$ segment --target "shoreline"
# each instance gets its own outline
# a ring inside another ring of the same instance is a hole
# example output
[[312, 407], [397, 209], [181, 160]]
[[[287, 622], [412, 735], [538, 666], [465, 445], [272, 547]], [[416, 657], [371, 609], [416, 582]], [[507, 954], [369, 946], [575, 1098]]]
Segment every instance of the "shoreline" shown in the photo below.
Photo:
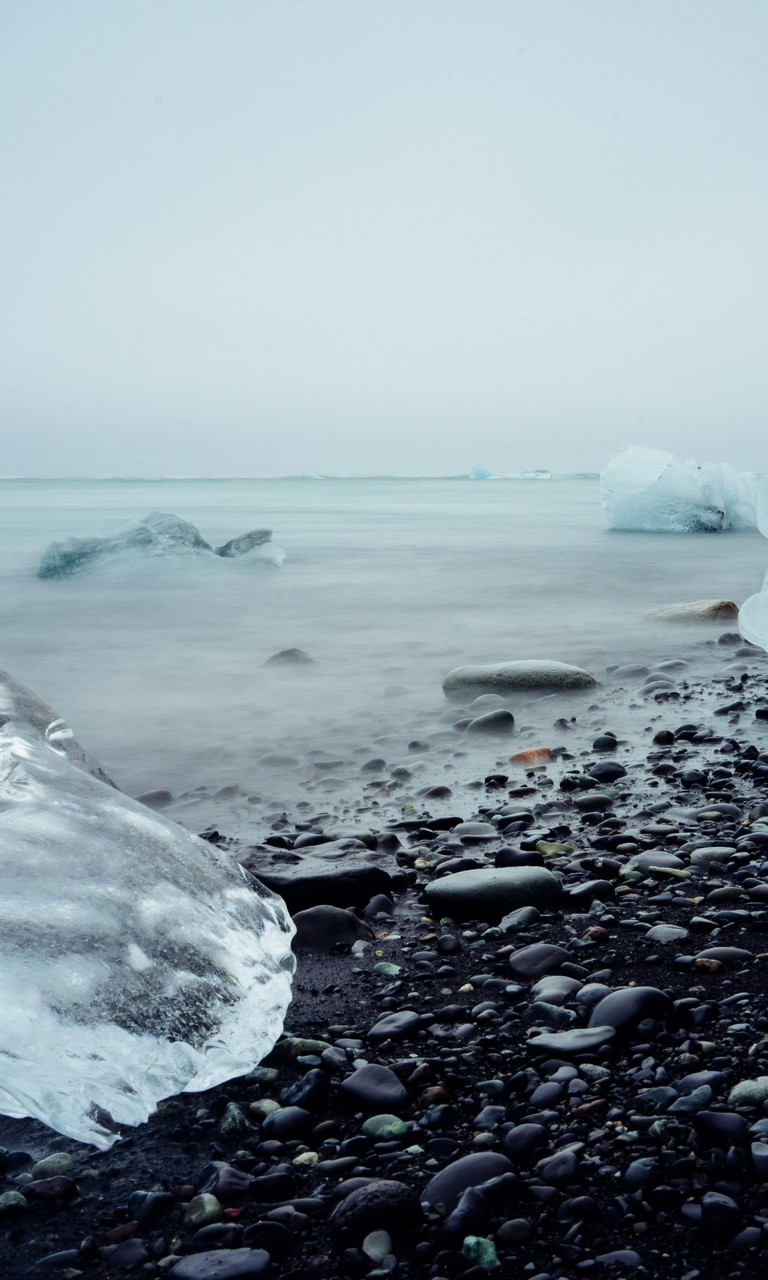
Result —
[[[377, 889], [391, 902], [359, 926], [348, 913], [321, 921], [321, 932], [339, 929], [337, 951], [301, 950], [283, 1037], [260, 1070], [206, 1093], [167, 1099], [148, 1122], [99, 1154], [30, 1121], [0, 1120], [0, 1145], [17, 1153], [6, 1164], [0, 1194], [20, 1193], [37, 1160], [56, 1156], [31, 1182], [63, 1179], [3, 1211], [0, 1262], [9, 1275], [233, 1277], [263, 1274], [287, 1280], [390, 1275], [393, 1279], [521, 1274], [570, 1280], [583, 1275], [680, 1278], [762, 1275], [768, 1241], [768, 1036], [768, 733], [765, 653], [724, 642], [720, 670], [704, 684], [670, 670], [669, 684], [639, 698], [645, 676], [602, 690], [584, 706], [578, 732], [564, 727], [545, 766], [497, 768], [507, 746], [488, 744], [489, 770], [442, 796], [413, 795], [407, 816], [386, 803], [374, 768], [368, 795], [330, 815], [309, 807], [273, 817], [257, 846], [213, 839], [257, 871], [270, 858], [295, 870], [335, 840], [361, 838], [355, 861], [380, 873]], [[455, 872], [498, 866], [541, 868], [561, 881], [570, 897], [526, 909], [511, 921], [476, 917], [466, 901], [450, 922], [423, 898], [428, 886]], [[620, 1025], [599, 1044], [575, 1047], [556, 1036], [587, 1028], [592, 1010], [616, 992]], [[643, 730], [597, 748], [584, 736], [610, 737], [612, 708], [638, 701]], [[366, 908], [373, 880], [362, 877], [355, 889], [341, 888], [338, 906]], [[444, 1168], [450, 1176], [422, 1209], [423, 1194]], [[363, 1062], [387, 1069], [374, 1080], [355, 1076]], [[732, 1095], [735, 1086], [763, 1077], [764, 1086]]]

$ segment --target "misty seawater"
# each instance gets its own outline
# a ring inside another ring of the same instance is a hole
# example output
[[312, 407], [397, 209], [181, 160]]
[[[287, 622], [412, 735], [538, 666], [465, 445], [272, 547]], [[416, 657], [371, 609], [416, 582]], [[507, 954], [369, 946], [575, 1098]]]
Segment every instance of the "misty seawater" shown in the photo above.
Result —
[[[760, 534], [682, 535], [608, 532], [603, 519], [596, 476], [546, 480], [388, 479], [306, 479], [0, 480], [0, 577], [3, 603], [2, 666], [51, 704], [120, 786], [132, 795], [167, 787], [180, 800], [174, 815], [197, 830], [209, 821], [241, 827], [259, 811], [305, 800], [316, 810], [356, 798], [366, 784], [359, 767], [374, 755], [393, 765], [417, 760], [423, 782], [482, 771], [514, 746], [549, 741], [561, 701], [534, 697], [516, 713], [523, 741], [463, 748], [464, 758], [408, 750], [414, 739], [442, 747], [452, 734], [440, 685], [448, 669], [464, 664], [544, 656], [585, 666], [601, 679], [607, 665], [684, 657], [704, 677], [723, 656], [712, 643], [725, 627], [672, 627], [646, 620], [647, 611], [675, 602], [722, 595], [740, 602], [761, 586], [767, 546]], [[268, 526], [288, 558], [280, 568], [192, 554], [101, 566], [58, 581], [35, 577], [41, 554], [52, 540], [113, 532], [154, 510], [173, 513], [193, 522], [213, 546], [256, 527]], [[312, 667], [281, 670], [262, 667], [271, 654], [296, 646], [316, 659]], [[624, 733], [632, 724], [606, 724]]]

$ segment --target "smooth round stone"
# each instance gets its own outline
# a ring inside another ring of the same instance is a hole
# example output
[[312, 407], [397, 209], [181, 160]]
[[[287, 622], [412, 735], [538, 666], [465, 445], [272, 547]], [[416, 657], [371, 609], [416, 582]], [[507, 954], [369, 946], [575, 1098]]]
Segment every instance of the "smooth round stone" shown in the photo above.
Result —
[[618, 1031], [628, 1031], [633, 1029], [641, 1022], [647, 1019], [661, 1020], [671, 1011], [672, 1003], [668, 996], [657, 988], [642, 986], [620, 988], [611, 992], [593, 1008], [589, 1021], [589, 1028], [612, 1026]]
[[708, 959], [715, 960], [726, 966], [738, 967], [754, 959], [754, 953], [743, 948], [727, 946], [714, 946], [698, 952], [694, 959]]
[[195, 1230], [210, 1224], [219, 1222], [222, 1218], [223, 1210], [221, 1203], [215, 1195], [208, 1193], [202, 1193], [197, 1195], [190, 1201], [184, 1217], [184, 1225], [191, 1230]]
[[678, 943], [689, 936], [689, 931], [681, 926], [663, 923], [652, 927], [645, 936], [646, 939], [655, 943], [666, 944]]
[[753, 1167], [757, 1176], [760, 1181], [765, 1182], [768, 1178], [768, 1144], [761, 1142], [753, 1142], [750, 1149]]
[[488, 1181], [512, 1170], [512, 1164], [505, 1156], [494, 1152], [481, 1152], [467, 1155], [453, 1162], [434, 1176], [422, 1191], [421, 1198], [431, 1206], [444, 1205], [449, 1212], [455, 1207], [464, 1192], [471, 1187], [477, 1187]]
[[456, 919], [482, 919], [494, 924], [509, 912], [520, 907], [547, 908], [558, 904], [562, 897], [562, 889], [559, 879], [545, 868], [523, 866], [472, 870], [446, 875], [428, 885], [426, 895], [430, 910], [440, 916], [449, 916]]
[[481, 842], [493, 840], [498, 838], [498, 831], [494, 824], [477, 821], [468, 821], [457, 824], [451, 831], [452, 838], [461, 840], [463, 842]]
[[700, 1145], [705, 1148], [719, 1148], [727, 1150], [731, 1147], [746, 1147], [748, 1140], [748, 1130], [746, 1122], [740, 1114], [731, 1112], [701, 1111], [693, 1119], [693, 1127]]
[[501, 1226], [496, 1233], [497, 1242], [504, 1248], [509, 1248], [523, 1243], [530, 1238], [533, 1228], [531, 1222], [525, 1218], [507, 1219]]
[[514, 952], [509, 959], [509, 967], [515, 976], [522, 979], [537, 979], [554, 972], [572, 959], [571, 954], [563, 948], [550, 943], [533, 943]]
[[29, 1208], [28, 1202], [22, 1194], [14, 1189], [0, 1194], [0, 1218], [8, 1216], [9, 1217], [25, 1211]]
[[694, 1091], [703, 1085], [709, 1086], [714, 1093], [727, 1083], [727, 1076], [725, 1072], [712, 1070], [704, 1070], [688, 1074], [676, 1083], [677, 1092], [681, 1095], [685, 1095]]
[[362, 1240], [371, 1232], [382, 1230], [400, 1235], [411, 1230], [421, 1222], [423, 1214], [417, 1193], [405, 1184], [398, 1181], [382, 1179], [368, 1183], [354, 1190], [337, 1205], [329, 1220], [331, 1229], [335, 1234]]
[[309, 950], [329, 953], [336, 945], [351, 946], [361, 938], [369, 939], [373, 936], [371, 929], [350, 910], [326, 904], [320, 904], [297, 912], [292, 916], [296, 931], [292, 944], [294, 950]]
[[363, 1253], [375, 1264], [381, 1264], [393, 1251], [393, 1240], [387, 1231], [379, 1229], [368, 1233], [364, 1239], [361, 1246]]
[[539, 1000], [554, 1005], [562, 1004], [576, 994], [582, 986], [581, 980], [562, 975], [553, 974], [542, 977], [532, 987], [531, 994], [535, 1000]]
[[379, 1043], [388, 1040], [400, 1040], [415, 1034], [418, 1030], [420, 1025], [420, 1017], [418, 1013], [412, 1010], [404, 1010], [383, 1016], [367, 1031], [367, 1039], [375, 1043]]
[[701, 1228], [703, 1233], [712, 1240], [719, 1241], [727, 1240], [734, 1234], [741, 1222], [741, 1209], [733, 1198], [722, 1193], [709, 1191], [703, 1195], [701, 1203]]
[[617, 761], [603, 760], [597, 762], [588, 769], [588, 776], [595, 779], [601, 783], [610, 783], [626, 776], [627, 769]]
[[265, 1273], [271, 1262], [269, 1253], [260, 1249], [239, 1248], [231, 1249], [208, 1251], [183, 1258], [168, 1272], [176, 1280], [256, 1280]]
[[668, 1115], [693, 1115], [704, 1110], [712, 1100], [713, 1094], [709, 1086], [703, 1085], [673, 1102], [668, 1109]]
[[30, 1171], [32, 1179], [41, 1179], [69, 1174], [74, 1166], [74, 1158], [67, 1152], [56, 1152], [37, 1162]]
[[536, 1151], [546, 1147], [548, 1138], [547, 1131], [543, 1125], [535, 1123], [526, 1122], [516, 1126], [507, 1132], [504, 1138], [503, 1145], [504, 1153], [515, 1163], [522, 1166], [528, 1166], [531, 1158]]
[[584, 1053], [591, 1053], [612, 1041], [617, 1033], [613, 1026], [603, 1025], [596, 1025], [588, 1027], [556, 1032], [546, 1032], [531, 1036], [527, 1042], [528, 1047], [537, 1051], [550, 1053], [556, 1056], [572, 1057]]
[[549, 1185], [562, 1186], [572, 1183], [578, 1179], [578, 1160], [575, 1152], [566, 1150], [558, 1152], [539, 1161], [535, 1168], [542, 1180]]
[[265, 1117], [262, 1123], [262, 1133], [265, 1138], [286, 1141], [292, 1140], [304, 1134], [314, 1121], [311, 1112], [301, 1107], [288, 1105], [272, 1112]]
[[534, 659], [484, 665], [468, 665], [453, 669], [444, 678], [442, 687], [446, 697], [452, 700], [461, 700], [465, 697], [485, 693], [506, 694], [519, 692], [538, 691], [565, 692], [582, 689], [594, 688], [597, 684], [596, 678], [584, 669], [557, 661]]
[[505, 737], [514, 732], [515, 722], [514, 715], [507, 709], [498, 709], [486, 713], [472, 720], [466, 725], [465, 733], [478, 736]]
[[372, 1112], [383, 1112], [386, 1107], [394, 1114], [408, 1101], [408, 1092], [405, 1086], [391, 1069], [385, 1066], [376, 1064], [367, 1064], [358, 1068], [339, 1085], [341, 1094], [357, 1106]]
[[689, 857], [690, 866], [708, 867], [711, 863], [727, 863], [734, 855], [736, 851], [733, 847], [713, 846], [704, 847], [692, 851]]
[[732, 1106], [758, 1108], [768, 1099], [768, 1076], [759, 1076], [754, 1079], [742, 1081], [735, 1085], [728, 1095], [728, 1103]]
[[397, 1116], [387, 1113], [383, 1113], [368, 1118], [361, 1126], [361, 1132], [367, 1137], [381, 1141], [400, 1139], [408, 1133], [408, 1125]]

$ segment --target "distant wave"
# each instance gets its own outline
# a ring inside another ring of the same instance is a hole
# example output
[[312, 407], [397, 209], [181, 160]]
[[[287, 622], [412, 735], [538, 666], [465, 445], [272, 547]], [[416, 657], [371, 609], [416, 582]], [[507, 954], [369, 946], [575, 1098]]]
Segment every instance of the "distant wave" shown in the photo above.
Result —
[[[82, 483], [95, 484], [227, 483], [239, 483], [253, 481], [303, 482], [312, 481], [396, 482], [457, 481], [471, 481], [472, 477], [467, 474], [420, 474], [408, 475], [386, 474], [304, 473], [300, 474], [223, 475], [215, 476], [194, 475], [106, 476], [79, 475], [59, 476], [0, 475], [0, 483], [9, 482], [64, 484]], [[571, 472], [567, 473], [535, 472], [493, 473], [486, 478], [496, 481], [531, 481], [538, 482], [544, 479], [561, 480], [599, 480], [599, 472]]]

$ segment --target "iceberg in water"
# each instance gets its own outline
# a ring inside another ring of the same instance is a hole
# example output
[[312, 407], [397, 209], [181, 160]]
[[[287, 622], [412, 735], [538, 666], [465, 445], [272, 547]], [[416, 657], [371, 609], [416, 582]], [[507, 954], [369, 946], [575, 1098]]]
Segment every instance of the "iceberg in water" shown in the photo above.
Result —
[[[761, 590], [748, 598], [742, 605], [739, 611], [738, 624], [742, 636], [750, 642], [768, 650], [768, 573], [767, 573]], [[757, 528], [768, 539], [768, 477], [759, 481], [757, 503]]]
[[194, 525], [173, 514], [153, 512], [144, 518], [111, 535], [83, 538], [72, 538], [51, 544], [43, 555], [38, 572], [39, 578], [61, 578], [84, 571], [117, 559], [153, 557], [181, 554], [214, 555], [228, 559], [236, 557], [255, 563], [259, 562], [279, 566], [285, 558], [285, 552], [271, 544], [272, 532], [268, 529], [253, 530], [215, 549], [205, 540]]
[[294, 929], [284, 904], [223, 853], [118, 791], [78, 746], [66, 725], [34, 695], [0, 672], [0, 1114], [35, 1117], [68, 1136], [108, 1148], [123, 1126], [144, 1122], [161, 1098], [183, 1091], [201, 1091], [251, 1069], [269, 1051], [282, 1029], [294, 967], [290, 943]]
[[630, 446], [611, 457], [601, 474], [601, 501], [609, 527], [618, 530], [656, 532], [713, 532], [754, 529], [756, 525], [757, 478], [753, 475], [739, 472], [725, 463], [701, 464], [691, 460], [682, 460], [662, 450]]

